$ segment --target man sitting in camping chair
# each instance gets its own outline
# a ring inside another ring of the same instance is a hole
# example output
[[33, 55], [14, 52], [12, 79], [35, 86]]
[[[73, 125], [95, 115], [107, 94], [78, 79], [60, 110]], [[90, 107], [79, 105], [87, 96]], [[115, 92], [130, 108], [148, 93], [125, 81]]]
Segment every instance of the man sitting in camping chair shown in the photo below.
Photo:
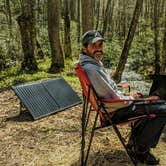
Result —
[[[161, 134], [166, 122], [166, 106], [165, 102], [156, 102], [149, 105], [145, 104], [135, 104], [136, 102], [132, 101], [139, 99], [142, 95], [138, 92], [134, 92], [127, 95], [118, 90], [116, 83], [110, 78], [110, 76], [104, 68], [101, 61], [103, 53], [103, 42], [104, 40], [101, 34], [97, 31], [88, 31], [83, 35], [82, 42], [82, 52], [79, 58], [79, 62], [83, 68], [87, 75], [90, 81], [98, 96], [103, 99], [108, 99], [106, 98], [129, 100], [128, 102], [122, 102], [121, 104], [115, 103], [114, 104], [113, 108], [117, 110], [113, 115], [111, 119], [114, 124], [118, 123], [123, 122], [130, 118], [135, 118], [133, 117], [139, 116], [150, 113], [157, 115], [154, 119], [141, 119], [135, 122], [131, 135], [129, 139], [128, 146], [132, 153], [134, 153], [137, 159], [141, 162], [148, 164], [155, 165], [159, 164], [159, 159], [153, 155], [150, 151], [151, 148], [155, 148], [159, 140]], [[149, 100], [157, 100], [161, 98], [155, 95], [147, 98]], [[108, 112], [109, 111], [112, 112], [112, 103], [110, 109], [108, 103], [106, 106]]]

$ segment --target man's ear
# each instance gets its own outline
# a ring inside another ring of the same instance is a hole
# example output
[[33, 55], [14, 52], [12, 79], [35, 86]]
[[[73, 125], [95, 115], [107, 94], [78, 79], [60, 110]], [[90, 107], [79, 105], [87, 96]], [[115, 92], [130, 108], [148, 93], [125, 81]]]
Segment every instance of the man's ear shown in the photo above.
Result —
[[82, 51], [86, 53], [87, 53], [87, 47], [86, 47], [82, 45]]

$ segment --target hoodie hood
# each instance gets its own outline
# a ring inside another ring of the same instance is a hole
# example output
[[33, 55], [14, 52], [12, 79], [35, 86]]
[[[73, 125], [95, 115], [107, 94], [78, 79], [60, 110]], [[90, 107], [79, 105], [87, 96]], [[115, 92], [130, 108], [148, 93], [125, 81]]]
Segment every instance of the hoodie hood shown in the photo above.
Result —
[[90, 64], [88, 63], [93, 64], [97, 66], [102, 67], [103, 67], [103, 65], [101, 61], [98, 61], [93, 58], [89, 56], [84, 54], [80, 54], [79, 57], [79, 61], [81, 65]]

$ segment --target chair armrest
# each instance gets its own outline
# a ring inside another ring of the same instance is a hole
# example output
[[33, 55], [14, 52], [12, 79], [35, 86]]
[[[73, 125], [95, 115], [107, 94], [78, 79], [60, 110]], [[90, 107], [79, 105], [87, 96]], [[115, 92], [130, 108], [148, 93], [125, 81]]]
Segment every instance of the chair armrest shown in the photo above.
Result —
[[160, 100], [159, 96], [151, 96], [143, 99], [145, 100], [152, 101], [156, 100]]
[[158, 99], [150, 97], [148, 98], [144, 98], [146, 99], [142, 98], [136, 100], [132, 99], [121, 100], [123, 99], [114, 99], [110, 98], [102, 99], [103, 102], [107, 103], [111, 103], [126, 102], [132, 102], [137, 103], [138, 102], [145, 103], [145, 104], [153, 102], [154, 103], [162, 103], [166, 102], [165, 100]]
[[102, 99], [103, 102], [110, 103], [123, 102], [125, 102], [136, 101], [132, 99], [121, 100], [123, 99], [118, 99], [106, 98], [107, 99]]

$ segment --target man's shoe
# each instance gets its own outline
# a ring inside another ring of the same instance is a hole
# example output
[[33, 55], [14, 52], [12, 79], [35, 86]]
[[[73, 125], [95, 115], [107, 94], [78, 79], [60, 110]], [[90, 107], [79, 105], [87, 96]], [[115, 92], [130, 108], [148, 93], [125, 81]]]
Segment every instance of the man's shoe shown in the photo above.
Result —
[[135, 151], [134, 150], [133, 145], [128, 143], [126, 147], [128, 151], [129, 154], [133, 156], [134, 154], [135, 156]]
[[140, 152], [142, 153], [138, 152], [136, 152], [136, 157], [138, 161], [139, 159], [139, 161], [148, 165], [158, 165], [159, 163], [159, 158], [155, 157], [152, 153], [149, 152], [151, 151], [148, 151], [144, 153]]
[[151, 153], [149, 152], [146, 160], [145, 163], [149, 165], [158, 165], [160, 161], [158, 157], [156, 157]]
[[127, 149], [129, 154], [137, 160], [145, 164], [150, 165], [158, 165], [160, 160], [151, 153], [150, 154], [150, 149], [148, 149], [144, 147], [137, 146], [135, 145], [134, 147], [134, 142], [132, 138], [131, 136], [127, 145]]

